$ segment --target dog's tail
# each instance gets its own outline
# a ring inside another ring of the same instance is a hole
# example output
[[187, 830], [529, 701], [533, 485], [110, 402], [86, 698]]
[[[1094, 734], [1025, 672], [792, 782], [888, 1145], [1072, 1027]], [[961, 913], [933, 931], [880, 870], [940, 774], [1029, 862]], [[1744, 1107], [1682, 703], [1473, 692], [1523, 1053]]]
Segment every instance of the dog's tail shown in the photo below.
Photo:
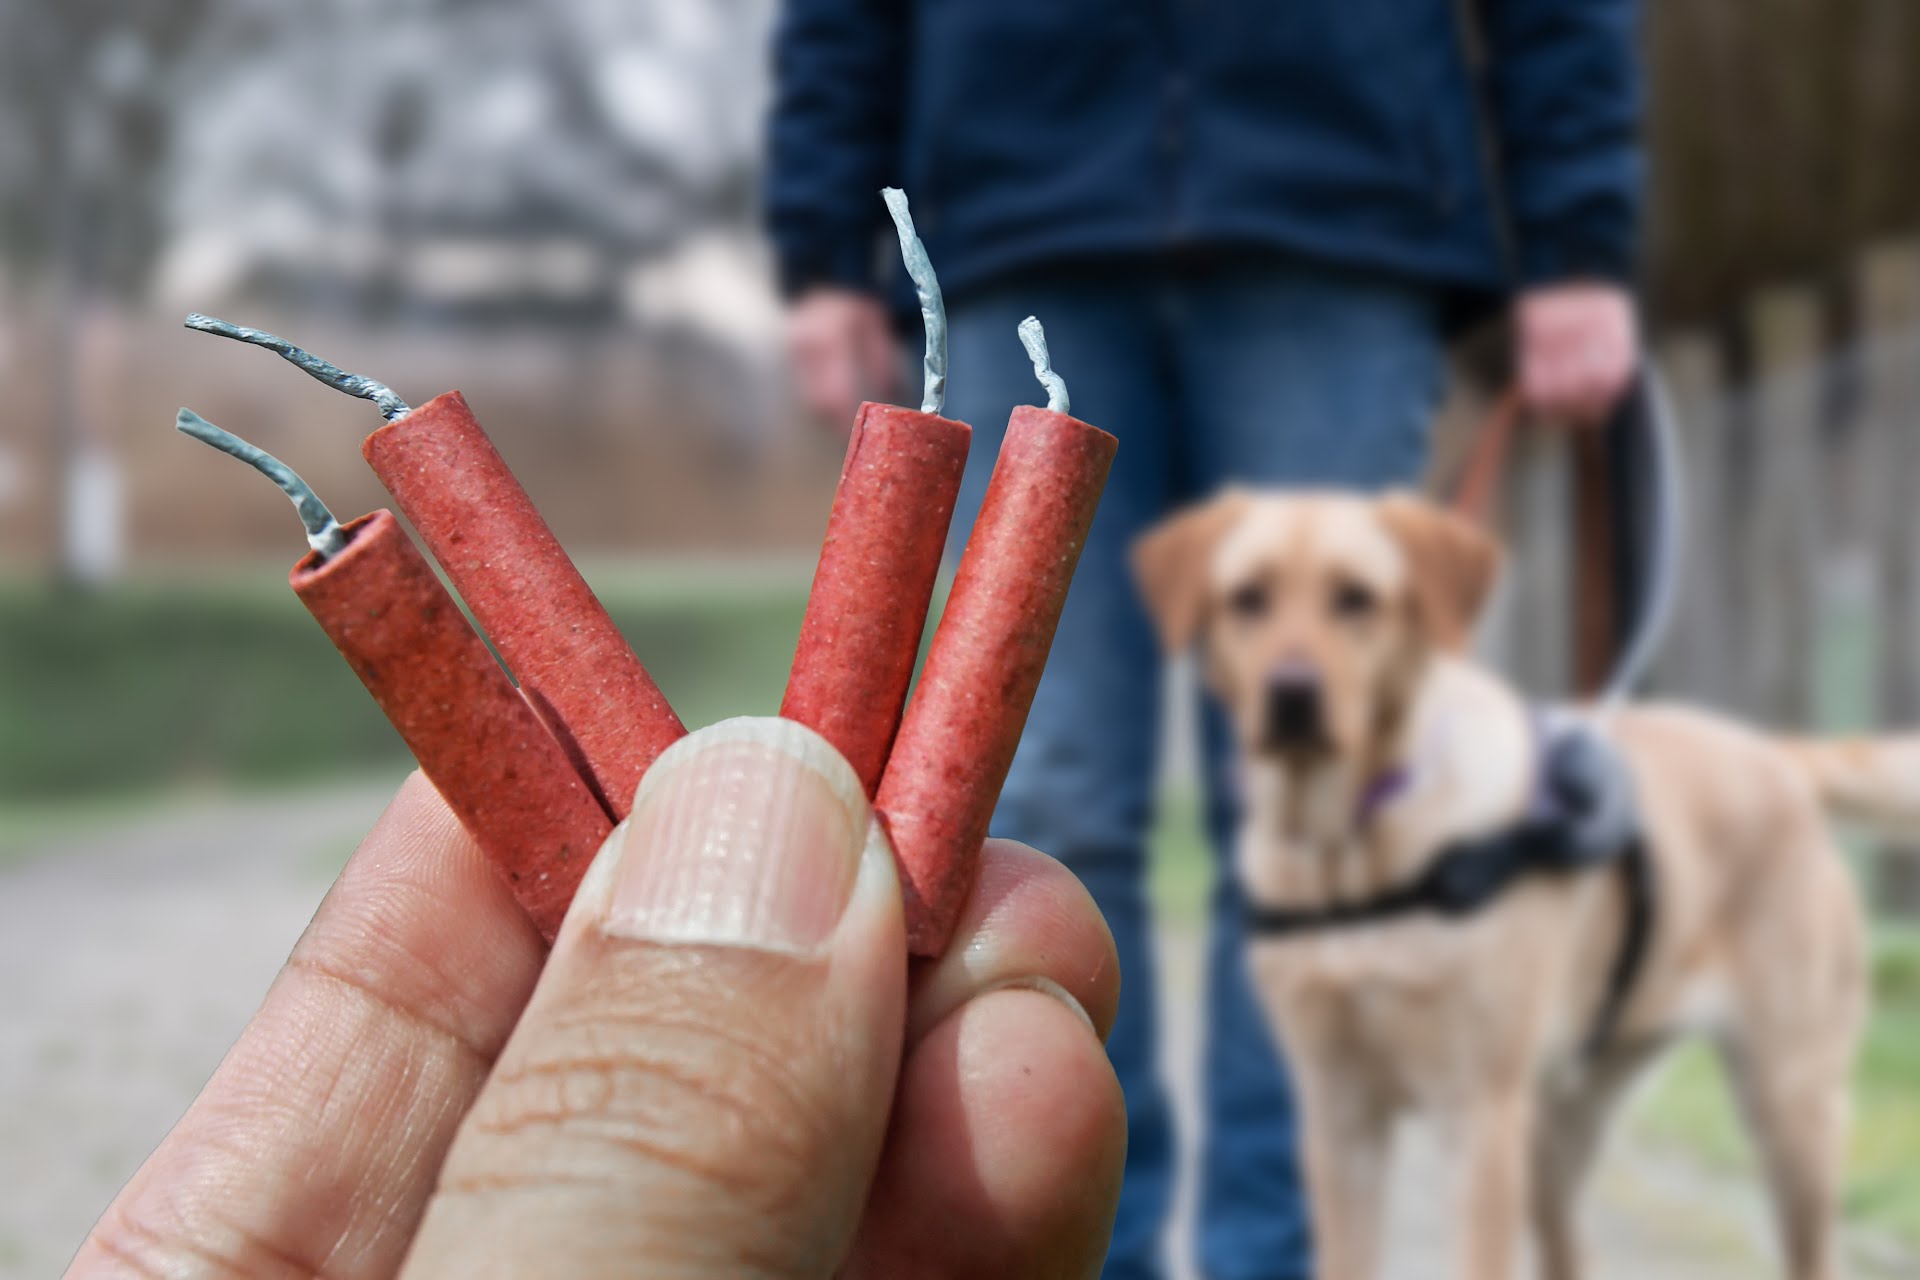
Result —
[[1886, 835], [1920, 839], [1920, 736], [1793, 739], [1782, 744], [1813, 782], [1829, 813], [1842, 820], [1861, 823]]

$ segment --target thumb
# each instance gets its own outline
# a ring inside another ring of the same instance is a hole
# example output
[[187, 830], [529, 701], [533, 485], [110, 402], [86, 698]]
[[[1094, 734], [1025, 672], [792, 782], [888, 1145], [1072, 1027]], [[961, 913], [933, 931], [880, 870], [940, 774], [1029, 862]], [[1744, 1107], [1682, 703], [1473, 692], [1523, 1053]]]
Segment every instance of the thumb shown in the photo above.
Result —
[[582, 885], [527, 1009], [454, 1141], [406, 1266], [410, 1275], [828, 1276], [849, 1249], [884, 1138], [904, 1028], [905, 945], [895, 867], [852, 768], [817, 734], [784, 719], [736, 719], [694, 733], [666, 751], [643, 778], [631, 817], [608, 838]]

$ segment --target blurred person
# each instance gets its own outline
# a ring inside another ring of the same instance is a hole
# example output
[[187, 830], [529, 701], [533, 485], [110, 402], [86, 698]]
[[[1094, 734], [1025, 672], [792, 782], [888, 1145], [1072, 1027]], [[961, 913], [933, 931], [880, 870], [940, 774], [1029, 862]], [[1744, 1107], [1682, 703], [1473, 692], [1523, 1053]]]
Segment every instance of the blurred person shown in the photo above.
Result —
[[[799, 391], [814, 414], [845, 425], [862, 397], [890, 397], [900, 365], [879, 265], [889, 261], [880, 186], [905, 187], [946, 292], [951, 326], [949, 411], [977, 431], [954, 546], [980, 501], [1010, 406], [1039, 396], [1014, 328], [1030, 312], [1041, 318], [1077, 415], [1117, 433], [1122, 443], [994, 829], [1053, 851], [1083, 878], [1113, 927], [1125, 981], [1110, 1053], [1126, 1091], [1130, 1132], [1127, 1175], [1106, 1275], [1156, 1276], [1173, 1185], [1174, 1146], [1158, 1051], [1144, 855], [1160, 713], [1158, 656], [1124, 564], [1133, 536], [1172, 509], [1232, 482], [1385, 488], [1421, 477], [1450, 333], [1501, 305], [1511, 309], [1517, 379], [1533, 412], [1574, 424], [1600, 421], [1626, 388], [1639, 357], [1632, 294], [1641, 170], [1635, 0], [1313, 0], [1281, 7], [1250, 0], [1116, 4], [1103, 0], [787, 0], [775, 37], [767, 212], [790, 309], [790, 344]], [[1235, 885], [1220, 874], [1211, 902], [1196, 1255], [1213, 1280], [1310, 1274], [1291, 1094], [1244, 974]], [[1235, 823], [1226, 729], [1211, 705], [1203, 713], [1207, 830], [1222, 849]]]
[[1085, 1274], [1099, 1263], [1116, 1202], [1124, 1148], [1123, 1099], [1099, 1042], [1118, 1002], [1112, 943], [1083, 887], [1035, 851], [991, 841], [950, 951], [907, 983], [905, 926], [894, 864], [851, 766], [810, 729], [769, 717], [726, 721], [691, 734], [661, 755], [589, 870], [551, 951], [429, 782], [415, 773], [349, 863], [252, 1020], [193, 1106], [105, 1212], [69, 1269], [69, 1277], [201, 1274], [873, 1277], [951, 1274], [1038, 1277]]

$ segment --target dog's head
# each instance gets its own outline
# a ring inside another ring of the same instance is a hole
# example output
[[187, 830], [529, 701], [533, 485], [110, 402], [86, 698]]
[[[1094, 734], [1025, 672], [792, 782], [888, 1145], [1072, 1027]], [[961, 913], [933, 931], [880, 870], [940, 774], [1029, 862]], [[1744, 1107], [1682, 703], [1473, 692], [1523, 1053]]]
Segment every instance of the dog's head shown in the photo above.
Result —
[[1498, 571], [1499, 549], [1477, 525], [1418, 498], [1230, 490], [1153, 528], [1134, 545], [1134, 570], [1165, 649], [1174, 652], [1202, 643], [1208, 681], [1228, 709], [1245, 753], [1295, 767], [1335, 758], [1363, 763], [1397, 725], [1427, 657], [1466, 646]]

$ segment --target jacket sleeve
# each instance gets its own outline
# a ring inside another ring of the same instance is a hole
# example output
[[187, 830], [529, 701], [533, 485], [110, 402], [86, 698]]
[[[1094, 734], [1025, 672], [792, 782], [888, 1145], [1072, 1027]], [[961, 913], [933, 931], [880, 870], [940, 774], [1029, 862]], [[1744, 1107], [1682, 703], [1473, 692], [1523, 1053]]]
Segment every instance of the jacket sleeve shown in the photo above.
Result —
[[773, 43], [773, 89], [765, 196], [767, 222], [775, 249], [782, 290], [789, 296], [822, 284], [879, 291], [876, 268], [878, 236], [886, 221], [879, 188], [898, 181], [899, 123], [904, 110], [907, 0], [784, 0]]
[[1483, 12], [1493, 126], [1522, 283], [1532, 284], [1585, 276], [1630, 281], [1637, 267], [1644, 160], [1640, 138], [1642, 99], [1637, 0], [1485, 0]]

